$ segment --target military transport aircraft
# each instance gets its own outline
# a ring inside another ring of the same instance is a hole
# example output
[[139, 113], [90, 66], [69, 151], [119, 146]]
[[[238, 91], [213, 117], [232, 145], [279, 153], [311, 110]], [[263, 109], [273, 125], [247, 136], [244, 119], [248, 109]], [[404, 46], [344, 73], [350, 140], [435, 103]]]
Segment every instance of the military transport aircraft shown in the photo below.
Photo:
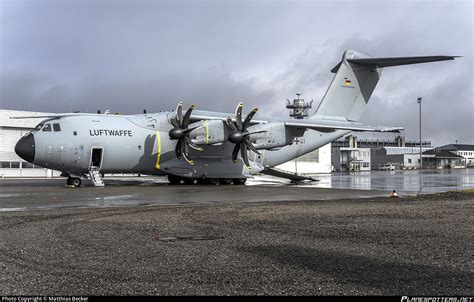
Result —
[[[314, 115], [304, 118], [261, 120], [253, 119], [258, 108], [252, 109], [244, 118], [243, 103], [239, 103], [234, 114], [195, 110], [192, 104], [183, 114], [183, 102], [178, 103], [176, 111], [134, 115], [121, 115], [77, 113], [51, 114], [33, 130], [18, 141], [14, 150], [22, 159], [39, 166], [63, 172], [69, 185], [81, 186], [81, 179], [90, 178], [94, 185], [103, 186], [103, 173], [134, 173], [158, 175], [166, 175], [172, 184], [185, 183], [244, 184], [246, 179], [257, 173], [269, 173], [273, 167], [303, 155], [354, 131], [396, 132], [403, 129], [399, 127], [381, 127], [366, 125], [358, 122], [385, 67], [448, 60], [453, 60], [455, 56], [439, 56], [372, 58], [352, 50], [347, 50], [338, 64], [330, 71], [336, 74]], [[20, 118], [39, 118], [35, 117], [15, 117]]]

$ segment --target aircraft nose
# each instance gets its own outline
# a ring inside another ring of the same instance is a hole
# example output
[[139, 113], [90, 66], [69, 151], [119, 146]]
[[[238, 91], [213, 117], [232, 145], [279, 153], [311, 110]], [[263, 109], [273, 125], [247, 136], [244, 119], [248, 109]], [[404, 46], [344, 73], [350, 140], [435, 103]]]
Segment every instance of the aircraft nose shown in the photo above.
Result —
[[33, 162], [35, 157], [35, 140], [33, 134], [29, 134], [21, 138], [17, 143], [15, 147], [15, 153], [21, 158], [28, 162]]

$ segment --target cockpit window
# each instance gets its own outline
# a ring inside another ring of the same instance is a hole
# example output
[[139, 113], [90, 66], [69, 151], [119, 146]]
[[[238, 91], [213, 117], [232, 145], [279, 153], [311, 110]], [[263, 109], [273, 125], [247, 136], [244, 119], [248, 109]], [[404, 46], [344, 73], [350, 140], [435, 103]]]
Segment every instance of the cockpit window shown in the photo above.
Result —
[[53, 130], [56, 132], [62, 131], [61, 130], [60, 124], [56, 123], [53, 123]]
[[44, 125], [45, 124], [41, 123], [37, 125], [34, 130], [35, 130], [39, 131]]
[[43, 131], [47, 132], [51, 132], [51, 125], [49, 124], [45, 124], [45, 125], [42, 130]]

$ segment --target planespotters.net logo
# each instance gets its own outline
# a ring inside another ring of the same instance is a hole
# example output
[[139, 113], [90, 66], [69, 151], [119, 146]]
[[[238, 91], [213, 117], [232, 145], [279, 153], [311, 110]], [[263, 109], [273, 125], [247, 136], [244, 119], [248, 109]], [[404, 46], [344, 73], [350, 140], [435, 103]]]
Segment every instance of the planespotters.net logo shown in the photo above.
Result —
[[474, 297], [414, 297], [402, 296], [401, 301], [402, 302], [474, 302]]

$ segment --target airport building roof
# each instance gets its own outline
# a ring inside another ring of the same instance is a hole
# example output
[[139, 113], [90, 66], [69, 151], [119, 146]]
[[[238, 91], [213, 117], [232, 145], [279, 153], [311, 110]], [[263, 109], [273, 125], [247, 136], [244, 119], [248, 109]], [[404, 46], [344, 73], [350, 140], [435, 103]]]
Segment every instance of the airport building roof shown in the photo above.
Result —
[[438, 149], [450, 151], [473, 151], [474, 149], [474, 145], [470, 144], [449, 144], [436, 148]]
[[438, 148], [434, 148], [436, 149], [433, 149], [423, 152], [423, 156], [441, 158], [463, 158], [462, 156], [455, 154], [447, 150], [442, 150]]
[[[50, 115], [52, 113], [40, 112], [23, 111], [13, 110], [8, 110], [0, 109], [0, 127], [19, 128], [33, 129], [43, 118], [41, 117], [46, 115]], [[22, 117], [25, 116], [38, 116], [38, 118], [24, 119], [11, 119], [11, 117]]]

